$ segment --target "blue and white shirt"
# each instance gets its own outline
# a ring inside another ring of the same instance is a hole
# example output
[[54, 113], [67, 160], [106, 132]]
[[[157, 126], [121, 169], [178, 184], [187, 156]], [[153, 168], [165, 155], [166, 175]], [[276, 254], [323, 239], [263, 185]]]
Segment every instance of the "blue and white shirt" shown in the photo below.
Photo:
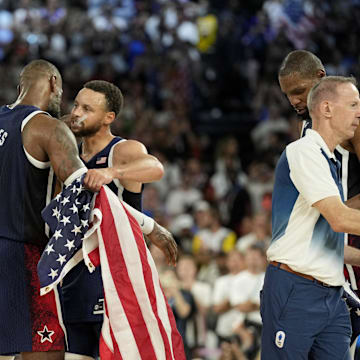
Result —
[[[360, 193], [360, 163], [358, 158], [356, 152], [351, 152], [341, 145], [337, 145], [334, 153], [336, 157], [341, 164], [341, 177], [344, 200], [345, 201]], [[355, 268], [349, 264], [345, 264], [349, 280], [353, 290], [360, 290], [360, 272], [356, 266]], [[344, 237], [345, 245], [349, 245], [356, 248], [360, 248], [359, 238], [354, 235], [350, 237], [345, 233]], [[305, 136], [307, 130], [312, 128], [312, 119], [303, 120], [303, 124], [301, 133], [301, 137]]]
[[304, 137], [288, 145], [282, 154], [276, 167], [272, 209], [272, 240], [267, 253], [269, 261], [276, 261], [287, 264], [295, 271], [310, 275], [321, 281], [334, 286], [344, 285], [343, 265], [344, 241], [344, 234], [334, 232], [329, 224], [316, 208], [311, 205], [327, 197], [338, 196], [343, 200], [343, 193], [340, 175], [340, 165], [335, 156], [329, 149], [322, 137], [314, 130], [308, 129]]

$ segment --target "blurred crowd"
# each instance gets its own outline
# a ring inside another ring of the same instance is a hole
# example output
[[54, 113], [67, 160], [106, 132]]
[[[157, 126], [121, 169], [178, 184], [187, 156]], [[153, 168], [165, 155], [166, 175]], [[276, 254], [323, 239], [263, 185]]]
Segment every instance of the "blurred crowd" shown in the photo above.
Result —
[[261, 322], [259, 311], [259, 295], [266, 265], [265, 252], [271, 236], [271, 197], [274, 169], [277, 159], [287, 143], [297, 138], [297, 119], [277, 84], [277, 70], [284, 56], [291, 50], [302, 48], [312, 51], [322, 59], [328, 74], [360, 76], [360, 42], [356, 39], [360, 29], [360, 0], [327, 1], [303, 0], [193, 0], [46, 0], [0, 0], [0, 103], [10, 103], [16, 99], [18, 75], [24, 64], [36, 58], [45, 58], [59, 67], [64, 81], [63, 114], [69, 113], [75, 95], [85, 82], [92, 79], [102, 79], [115, 83], [125, 94], [125, 107], [120, 117], [113, 125], [113, 132], [123, 137], [140, 140], [165, 166], [165, 176], [160, 182], [145, 185], [143, 207], [146, 212], [172, 231], [179, 245], [181, 255], [176, 269], [169, 269], [156, 248], [151, 249], [160, 273], [164, 290], [175, 313], [179, 329], [184, 337], [189, 358], [233, 360], [255, 359], [258, 353]]

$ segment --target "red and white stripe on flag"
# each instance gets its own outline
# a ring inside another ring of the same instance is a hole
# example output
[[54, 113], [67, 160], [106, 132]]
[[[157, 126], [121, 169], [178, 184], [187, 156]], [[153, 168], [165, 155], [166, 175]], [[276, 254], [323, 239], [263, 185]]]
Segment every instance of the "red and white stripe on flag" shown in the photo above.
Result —
[[93, 213], [100, 219], [100, 225], [93, 234], [98, 237], [99, 250], [89, 254], [91, 260], [99, 254], [105, 295], [105, 313], [100, 342], [100, 356], [102, 360], [116, 360], [120, 359], [129, 360], [139, 359], [144, 360], [186, 360], [182, 339], [177, 329], [174, 317], [161, 288], [157, 271], [151, 255], [146, 245], [139, 225], [133, 217], [124, 207], [110, 189], [103, 186], [96, 199]]

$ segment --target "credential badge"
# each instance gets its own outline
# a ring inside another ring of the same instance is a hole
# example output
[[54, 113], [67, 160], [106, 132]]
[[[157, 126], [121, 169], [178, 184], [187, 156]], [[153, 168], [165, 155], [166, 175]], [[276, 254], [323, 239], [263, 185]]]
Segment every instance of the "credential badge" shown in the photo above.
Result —
[[275, 343], [278, 348], [283, 348], [285, 340], [285, 338], [286, 336], [284, 331], [278, 331], [276, 334], [275, 339]]

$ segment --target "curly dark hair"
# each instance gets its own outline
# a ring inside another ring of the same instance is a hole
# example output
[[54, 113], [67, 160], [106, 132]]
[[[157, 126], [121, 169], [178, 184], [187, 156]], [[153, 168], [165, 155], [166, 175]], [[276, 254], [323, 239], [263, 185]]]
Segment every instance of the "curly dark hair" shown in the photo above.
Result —
[[121, 91], [118, 87], [111, 83], [103, 80], [93, 80], [85, 83], [84, 88], [90, 89], [97, 92], [104, 94], [106, 100], [107, 106], [108, 111], [111, 111], [115, 113], [115, 117], [118, 117], [123, 107], [123, 96]]
[[296, 50], [289, 53], [284, 59], [280, 67], [278, 74], [279, 77], [283, 77], [291, 75], [294, 73], [298, 73], [307, 78], [315, 77], [319, 69], [325, 71], [324, 66], [319, 58], [314, 54], [309, 51], [303, 50]]

